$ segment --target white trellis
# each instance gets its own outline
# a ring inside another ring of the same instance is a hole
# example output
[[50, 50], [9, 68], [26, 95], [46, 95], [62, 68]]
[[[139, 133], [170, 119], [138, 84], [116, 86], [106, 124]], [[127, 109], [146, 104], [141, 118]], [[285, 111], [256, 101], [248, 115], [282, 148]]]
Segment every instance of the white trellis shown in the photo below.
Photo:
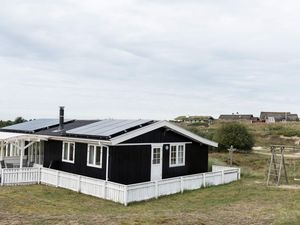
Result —
[[[25, 149], [29, 148], [31, 146], [35, 143], [43, 141], [47, 141], [46, 137], [37, 136], [30, 134], [31, 135], [26, 134], [16, 133], [0, 132], [0, 161], [4, 161], [4, 148], [9, 145], [13, 146], [19, 152], [20, 168], [24, 167], [23, 166], [23, 162]], [[28, 143], [25, 145], [26, 141]]]

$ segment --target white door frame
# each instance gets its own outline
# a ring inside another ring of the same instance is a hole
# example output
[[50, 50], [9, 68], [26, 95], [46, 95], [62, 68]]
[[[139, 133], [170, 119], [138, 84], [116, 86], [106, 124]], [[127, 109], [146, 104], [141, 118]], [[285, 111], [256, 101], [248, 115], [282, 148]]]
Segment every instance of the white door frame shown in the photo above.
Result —
[[[151, 181], [161, 180], [162, 178], [162, 173], [163, 153], [163, 144], [152, 144], [151, 147]], [[153, 150], [155, 149], [158, 148], [160, 149], [160, 152], [159, 157], [160, 155], [159, 163], [154, 163], [153, 158]]]

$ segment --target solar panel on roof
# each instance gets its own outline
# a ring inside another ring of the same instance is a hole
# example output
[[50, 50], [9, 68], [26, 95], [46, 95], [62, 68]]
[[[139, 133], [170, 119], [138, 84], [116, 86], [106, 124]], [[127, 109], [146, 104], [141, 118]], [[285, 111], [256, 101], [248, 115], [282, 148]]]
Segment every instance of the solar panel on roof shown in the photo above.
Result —
[[67, 133], [72, 134], [82, 135], [103, 136], [110, 136], [135, 127], [141, 125], [151, 122], [153, 120], [104, 120], [97, 122], [81, 127], [77, 128], [67, 131]]
[[[13, 125], [2, 128], [3, 129], [8, 130], [12, 130], [32, 132], [45, 128], [54, 126], [59, 125], [59, 119], [36, 119], [38, 120], [34, 120]], [[66, 120], [63, 122], [69, 122], [73, 120], [71, 120]]]

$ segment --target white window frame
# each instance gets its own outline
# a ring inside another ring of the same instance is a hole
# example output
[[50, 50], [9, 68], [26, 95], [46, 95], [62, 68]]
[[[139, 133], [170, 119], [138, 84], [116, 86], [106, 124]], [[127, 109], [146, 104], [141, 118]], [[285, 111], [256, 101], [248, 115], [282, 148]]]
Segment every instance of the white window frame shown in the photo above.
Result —
[[[169, 153], [169, 167], [176, 167], [185, 166], [185, 144], [170, 144]], [[176, 147], [176, 163], [174, 164], [172, 164], [171, 159], [171, 151], [172, 147], [176, 146], [174, 147]], [[183, 162], [181, 163], [179, 163], [179, 146], [183, 146]]]
[[[87, 151], [87, 166], [92, 167], [98, 168], [102, 168], [103, 156], [103, 147], [107, 149], [109, 148], [106, 146], [96, 145], [92, 144], [88, 144]], [[94, 151], [95, 151], [93, 159], [93, 164], [89, 163], [90, 147], [90, 146], [94, 146]], [[100, 148], [100, 165], [96, 165], [96, 153], [97, 147]]]
[[[63, 142], [62, 153], [62, 160], [63, 162], [72, 163], [74, 164], [75, 160], [75, 153], [76, 147], [75, 142]], [[73, 160], [70, 160], [70, 145], [72, 144], [74, 145], [73, 156]], [[67, 159], [64, 159], [65, 145], [66, 144], [68, 145], [67, 152]]]
[[31, 164], [32, 163], [39, 165], [43, 165], [44, 151], [44, 142], [40, 141], [42, 142], [36, 142], [32, 144], [32, 145], [28, 147], [28, 160]]

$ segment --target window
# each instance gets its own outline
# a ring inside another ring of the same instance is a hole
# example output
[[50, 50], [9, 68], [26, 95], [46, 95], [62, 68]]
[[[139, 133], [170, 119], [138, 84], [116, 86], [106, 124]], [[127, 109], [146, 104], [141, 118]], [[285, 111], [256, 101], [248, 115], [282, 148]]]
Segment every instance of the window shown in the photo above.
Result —
[[15, 145], [20, 146], [20, 142], [13, 142], [15, 143], [10, 143], [5, 146], [4, 149], [4, 156], [9, 157], [19, 156], [20, 154], [20, 149], [16, 147], [17, 146]]
[[88, 145], [87, 160], [87, 166], [95, 167], [100, 168], [102, 168], [102, 158], [103, 150], [107, 150], [107, 147], [103, 146], [93, 145]]
[[160, 154], [161, 156], [161, 148], [153, 148], [153, 159], [152, 164], [160, 164], [161, 158]]
[[170, 150], [170, 159], [169, 164], [170, 162], [170, 167], [183, 166], [185, 165], [185, 146], [183, 145], [171, 145]]
[[75, 155], [75, 143], [69, 142], [63, 142], [63, 146], [62, 161], [72, 163], [74, 163]]
[[37, 142], [28, 147], [28, 159], [29, 163], [32, 163], [41, 165], [43, 164], [44, 152], [44, 142]]

